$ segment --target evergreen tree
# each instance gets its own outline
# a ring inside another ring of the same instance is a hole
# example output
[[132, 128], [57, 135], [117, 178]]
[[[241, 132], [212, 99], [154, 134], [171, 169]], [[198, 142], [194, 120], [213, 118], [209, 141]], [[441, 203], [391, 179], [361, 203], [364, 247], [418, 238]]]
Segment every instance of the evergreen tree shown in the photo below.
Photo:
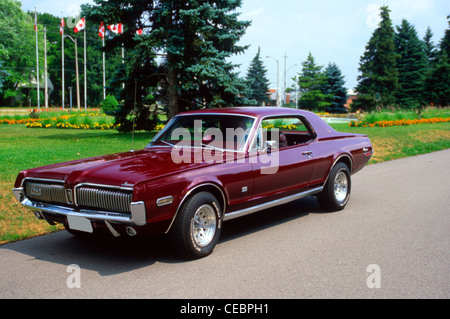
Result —
[[428, 27], [425, 35], [423, 41], [424, 49], [427, 60], [427, 65], [428, 69], [432, 68], [432, 67], [436, 61], [436, 57], [437, 51], [436, 47], [432, 40], [433, 35], [432, 31], [430, 27]]
[[347, 113], [345, 106], [347, 99], [347, 90], [344, 86], [345, 84], [344, 77], [341, 71], [337, 65], [333, 63], [330, 63], [325, 70], [326, 82], [323, 89], [323, 93], [329, 96], [329, 101], [331, 104], [326, 110], [331, 113]]
[[[450, 20], [449, 21], [449, 28], [445, 30], [445, 33], [439, 45], [439, 50], [436, 55], [437, 56], [435, 66], [429, 71], [425, 80], [424, 95], [427, 103], [438, 106], [450, 106]], [[450, 19], [450, 15], [446, 18]]]
[[366, 46], [364, 55], [361, 57], [359, 70], [361, 74], [358, 77], [358, 83], [355, 89], [359, 94], [358, 98], [353, 104], [353, 108], [357, 109], [370, 110], [378, 106], [390, 106], [395, 104], [395, 93], [398, 87], [398, 71], [396, 66], [397, 54], [395, 50], [394, 39], [394, 29], [389, 15], [390, 9], [386, 6], [381, 6], [380, 11], [381, 22], [379, 26], [373, 33], [371, 38]]
[[246, 80], [248, 88], [248, 99], [252, 100], [250, 105], [260, 105], [265, 104], [270, 102], [270, 99], [267, 93], [269, 89], [269, 81], [267, 78], [267, 71], [263, 64], [262, 60], [260, 56], [260, 49], [259, 47], [256, 55], [253, 59], [250, 65], [246, 76]]
[[398, 82], [399, 86], [396, 92], [396, 103], [403, 108], [417, 108], [421, 106], [423, 89], [424, 76], [427, 69], [427, 61], [422, 41], [419, 39], [415, 28], [404, 19], [403, 18], [401, 26], [397, 26], [397, 32], [394, 40], [397, 53], [398, 53], [397, 66], [399, 74]]
[[[239, 14], [235, 11], [241, 6], [242, 0], [212, 0], [202, 1], [198, 0], [182, 1], [171, 0], [159, 1], [135, 0], [131, 6], [128, 0], [95, 0], [95, 5], [84, 5], [83, 8], [90, 19], [107, 24], [123, 23], [125, 31], [107, 43], [107, 50], [123, 42], [126, 50], [138, 50], [140, 55], [133, 56], [136, 60], [129, 64], [124, 75], [125, 85], [121, 99], [126, 102], [121, 106], [123, 112], [128, 114], [134, 111], [134, 88], [136, 81], [136, 76], [142, 73], [139, 58], [150, 69], [154, 68], [154, 72], [145, 74], [138, 82], [137, 95], [143, 95], [136, 98], [136, 108], [138, 115], [145, 114], [142, 110], [149, 107], [143, 103], [145, 96], [159, 85], [167, 87], [168, 119], [182, 111], [200, 108], [240, 105], [246, 102], [240, 97], [245, 88], [245, 83], [234, 71], [235, 65], [226, 60], [232, 55], [244, 52], [247, 47], [237, 44], [251, 22], [238, 20]], [[154, 64], [156, 53], [165, 55], [165, 63]], [[137, 36], [134, 31], [143, 28], [143, 36]], [[141, 125], [139, 129], [152, 129], [147, 125]]]
[[306, 61], [302, 62], [302, 71], [295, 80], [298, 81], [299, 91], [300, 96], [299, 101], [299, 107], [307, 110], [324, 111], [332, 104], [328, 100], [328, 96], [322, 92], [327, 79], [322, 70], [322, 66], [316, 64], [315, 60], [310, 51]]

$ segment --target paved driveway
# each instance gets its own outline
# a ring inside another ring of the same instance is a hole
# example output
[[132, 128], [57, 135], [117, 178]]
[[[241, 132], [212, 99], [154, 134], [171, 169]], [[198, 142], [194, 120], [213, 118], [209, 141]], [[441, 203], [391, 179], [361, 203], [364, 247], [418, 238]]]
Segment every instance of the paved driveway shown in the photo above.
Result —
[[78, 239], [63, 231], [27, 240], [0, 246], [0, 298], [450, 298], [450, 168], [450, 150], [430, 154], [372, 165], [353, 176], [352, 196], [346, 210], [336, 213], [323, 213], [314, 198], [308, 198], [225, 223], [220, 242], [211, 256], [195, 261], [179, 260], [163, 239], [147, 240], [107, 240], [94, 242]]

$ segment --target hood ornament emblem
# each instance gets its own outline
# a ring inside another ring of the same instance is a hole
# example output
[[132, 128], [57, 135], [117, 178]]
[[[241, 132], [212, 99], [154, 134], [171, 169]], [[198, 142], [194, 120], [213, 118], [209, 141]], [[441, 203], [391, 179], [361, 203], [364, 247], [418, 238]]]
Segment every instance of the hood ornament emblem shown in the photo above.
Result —
[[127, 181], [123, 183], [122, 182], [121, 187], [132, 187], [135, 185], [130, 183], [128, 183]]

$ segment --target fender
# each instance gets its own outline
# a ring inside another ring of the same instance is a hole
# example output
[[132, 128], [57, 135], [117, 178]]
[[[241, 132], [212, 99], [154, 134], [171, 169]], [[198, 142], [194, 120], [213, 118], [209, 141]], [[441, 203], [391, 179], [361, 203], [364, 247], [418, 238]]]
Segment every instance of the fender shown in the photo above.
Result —
[[221, 194], [221, 198], [218, 198], [219, 202], [220, 200], [222, 204], [222, 219], [226, 210], [227, 198], [223, 189], [215, 183], [209, 182], [202, 182], [204, 183], [197, 184], [193, 187], [188, 190], [185, 194], [180, 202], [174, 215], [169, 226], [165, 232], [166, 235], [170, 230], [174, 222], [177, 217], [178, 213], [182, 206], [185, 202], [193, 193], [200, 188], [208, 188], [213, 187], [216, 191], [217, 192]]

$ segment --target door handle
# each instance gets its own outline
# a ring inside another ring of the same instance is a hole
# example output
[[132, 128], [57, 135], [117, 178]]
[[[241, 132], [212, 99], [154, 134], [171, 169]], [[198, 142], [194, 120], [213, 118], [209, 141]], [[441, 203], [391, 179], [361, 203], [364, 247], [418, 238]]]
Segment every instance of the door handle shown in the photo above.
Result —
[[311, 158], [312, 154], [312, 152], [310, 151], [306, 151], [302, 153], [302, 155], [307, 156]]

